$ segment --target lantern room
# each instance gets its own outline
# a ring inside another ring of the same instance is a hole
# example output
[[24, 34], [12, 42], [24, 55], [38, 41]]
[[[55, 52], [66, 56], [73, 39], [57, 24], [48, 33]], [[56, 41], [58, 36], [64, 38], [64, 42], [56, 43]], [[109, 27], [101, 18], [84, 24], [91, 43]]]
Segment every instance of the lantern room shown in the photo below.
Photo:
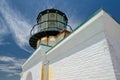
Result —
[[38, 17], [37, 18], [37, 22], [39, 25], [38, 29], [39, 27], [38, 31], [40, 32], [45, 31], [52, 31], [50, 30], [54, 31], [58, 31], [58, 32], [63, 30], [66, 29], [66, 25], [68, 21], [68, 20], [65, 14], [62, 12], [58, 10], [54, 9], [49, 9], [45, 10], [39, 13]]
[[67, 26], [68, 20], [65, 14], [62, 12], [56, 9], [52, 9], [54, 8], [50, 9], [47, 9], [39, 13], [37, 17], [37, 24], [34, 25], [30, 33], [31, 35], [29, 42], [32, 47], [36, 49], [40, 44], [48, 45], [49, 46], [53, 46], [61, 40], [57, 39], [60, 38], [61, 34], [65, 35], [64, 36], [70, 32], [67, 30]]

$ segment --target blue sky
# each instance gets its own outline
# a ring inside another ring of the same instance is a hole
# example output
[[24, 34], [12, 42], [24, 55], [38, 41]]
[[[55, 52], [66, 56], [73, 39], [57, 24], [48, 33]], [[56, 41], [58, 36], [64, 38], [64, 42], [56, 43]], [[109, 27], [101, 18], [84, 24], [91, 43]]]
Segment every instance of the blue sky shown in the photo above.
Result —
[[29, 45], [29, 40], [30, 34], [29, 36], [30, 30], [35, 23], [36, 25], [36, 18], [39, 12], [44, 10], [48, 8], [55, 8], [60, 10], [64, 12], [67, 16], [69, 20], [69, 22], [68, 24], [72, 26], [73, 30], [74, 29], [79, 25], [89, 18], [92, 14], [96, 12], [98, 9], [103, 8], [117, 21], [120, 22], [120, 0], [0, 0], [0, 80], [20, 80], [21, 65], [25, 62], [25, 60], [35, 51]]

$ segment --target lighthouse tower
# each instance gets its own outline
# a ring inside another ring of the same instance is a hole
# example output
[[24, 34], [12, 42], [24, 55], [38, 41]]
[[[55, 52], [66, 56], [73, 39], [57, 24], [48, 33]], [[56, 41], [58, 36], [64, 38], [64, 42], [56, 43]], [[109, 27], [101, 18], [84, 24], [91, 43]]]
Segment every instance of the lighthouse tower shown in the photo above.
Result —
[[39, 13], [38, 17], [37, 18], [37, 24], [34, 25], [30, 33], [31, 35], [29, 42], [32, 48], [33, 47], [35, 49], [39, 47], [41, 45], [49, 46], [52, 47], [54, 46], [68, 35], [69, 31], [67, 30], [67, 26], [68, 20], [65, 14], [62, 12], [56, 9], [52, 9], [54, 8], [50, 9], [47, 9]]
[[[54, 8], [50, 9], [47, 9], [39, 13], [37, 19], [37, 24], [35, 24], [31, 30], [30, 34], [31, 36], [29, 40], [29, 44], [35, 49], [37, 49], [35, 55], [38, 55], [32, 60], [28, 60], [28, 64], [31, 64], [31, 61], [32, 61], [32, 65], [35, 65], [34, 62], [42, 61], [43, 62], [39, 64], [42, 65], [41, 70], [41, 80], [51, 80], [47, 78], [51, 77], [50, 76], [50, 71], [51, 71], [49, 66], [49, 62], [46, 57], [47, 57], [46, 54], [42, 54], [45, 53], [50, 49], [54, 47], [56, 45], [67, 36], [70, 32], [70, 31], [66, 30], [69, 28], [71, 30], [73, 29], [68, 25], [67, 26], [68, 20], [65, 14], [62, 12], [56, 9], [52, 9]], [[28, 77], [25, 79], [32, 79], [31, 76], [30, 78], [28, 73]], [[31, 66], [31, 65], [27, 65], [28, 66], [32, 67]], [[39, 49], [36, 48], [40, 47], [39, 48]], [[39, 60], [36, 59], [40, 58], [39, 59]], [[40, 51], [37, 51], [38, 50]], [[40, 57], [37, 57], [38, 56]]]

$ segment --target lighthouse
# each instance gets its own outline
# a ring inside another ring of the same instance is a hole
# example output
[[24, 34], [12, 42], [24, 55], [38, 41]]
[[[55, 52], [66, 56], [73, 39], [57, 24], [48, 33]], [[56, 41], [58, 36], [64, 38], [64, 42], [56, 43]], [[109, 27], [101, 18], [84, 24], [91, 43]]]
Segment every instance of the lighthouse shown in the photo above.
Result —
[[67, 35], [71, 32], [67, 30], [67, 27], [70, 27], [71, 30], [71, 28], [68, 24], [68, 20], [66, 15], [64, 15], [66, 14], [56, 9], [52, 9], [54, 8], [50, 9], [47, 9], [39, 13], [39, 15], [37, 17], [37, 24], [34, 25], [30, 33], [31, 36], [29, 42], [32, 48], [33, 47], [35, 49], [39, 47], [40, 45], [44, 45], [47, 46], [52, 47], [54, 46], [67, 36]]
[[[39, 55], [38, 53], [39, 59], [39, 60], [42, 59], [41, 74], [41, 80], [51, 80], [50, 78], [51, 74], [50, 76], [51, 72], [50, 74], [51, 71], [49, 65], [49, 61], [45, 58], [47, 57], [46, 54], [48, 50], [49, 50], [62, 41], [72, 30], [72, 29], [68, 24], [68, 19], [66, 15], [62, 12], [56, 9], [52, 8], [53, 9], [47, 9], [39, 13], [36, 20], [37, 20], [37, 24], [34, 25], [30, 32], [30, 37], [29, 42], [30, 46], [34, 48], [35, 49], [40, 50]], [[30, 74], [27, 75], [27, 79], [31, 79], [33, 78], [29, 77]], [[37, 62], [37, 58], [35, 58], [35, 62]], [[66, 30], [69, 28], [71, 31]]]
[[36, 49], [33, 53], [26, 61], [22, 66], [21, 80], [120, 80], [120, 66], [119, 68], [120, 60], [120, 35], [119, 37], [120, 31], [120, 25], [111, 16], [102, 9], [101, 9], [90, 18], [84, 22], [73, 31], [69, 31], [68, 27], [70, 28], [67, 17], [64, 13], [56, 9], [47, 9], [41, 12], [40, 12], [37, 18], [37, 24], [34, 25], [31, 31], [31, 36], [29, 42], [31, 46], [35, 49]]

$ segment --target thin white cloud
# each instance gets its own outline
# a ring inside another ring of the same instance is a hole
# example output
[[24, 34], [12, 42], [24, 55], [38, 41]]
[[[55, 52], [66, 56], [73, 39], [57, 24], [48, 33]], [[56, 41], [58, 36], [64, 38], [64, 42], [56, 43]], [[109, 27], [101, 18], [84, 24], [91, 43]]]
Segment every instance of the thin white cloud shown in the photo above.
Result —
[[8, 42], [5, 42], [3, 37], [7, 35], [8, 34], [9, 34], [8, 30], [5, 23], [4, 24], [4, 19], [3, 21], [2, 17], [0, 17], [0, 45], [9, 44]]
[[1, 36], [0, 38], [0, 45], [2, 45], [11, 44], [9, 42], [5, 42], [3, 38]]
[[49, 0], [46, 0], [45, 3], [46, 3], [45, 8], [45, 9], [48, 8], [46, 9], [54, 8], [55, 4], [54, 6], [53, 1]]
[[[72, 28], [73, 30], [78, 27], [82, 22], [83, 21], [83, 18], [77, 18], [77, 17], [75, 17], [75, 13], [78, 12], [71, 8], [70, 8], [65, 12], [69, 15], [67, 15], [68, 16], [68, 23]], [[71, 13], [71, 12], [73, 12]], [[74, 10], [74, 11], [73, 11]]]
[[10, 7], [6, 1], [7, 0], [0, 0], [0, 12], [2, 15], [4, 19], [8, 26], [7, 26], [12, 34], [16, 43], [16, 45], [17, 43], [19, 47], [29, 52], [31, 51], [27, 49], [28, 45], [29, 40], [28, 42], [30, 30], [32, 25], [28, 22], [29, 21], [25, 19], [19, 12], [14, 10]]
[[7, 77], [15, 76], [13, 74], [8, 74]]
[[[10, 75], [14, 76], [14, 73], [18, 73], [20, 75], [19, 71], [14, 69], [17, 69], [15, 68], [13, 69], [9, 68], [10, 66], [6, 64], [0, 64], [0, 72], [4, 72], [8, 74], [5, 76], [10, 76]], [[11, 66], [12, 66], [12, 65], [11, 64]]]
[[76, 27], [79, 27], [77, 26], [81, 23], [78, 23], [78, 21], [74, 19], [72, 18], [74, 17], [70, 17], [69, 20], [68, 24], [72, 27], [73, 31]]
[[13, 57], [4, 56], [0, 56], [0, 61], [7, 62], [14, 62], [15, 60], [15, 58]]
[[1, 35], [5, 35], [10, 32], [7, 31], [7, 27], [4, 26], [6, 26], [3, 19], [2, 18], [1, 16], [0, 18], [0, 35], [3, 36]]
[[20, 75], [20, 71], [17, 69], [21, 69], [21, 65], [25, 62], [26, 59], [17, 59], [14, 57], [4, 56], [0, 56], [0, 62], [4, 63], [8, 62], [6, 63], [11, 63], [9, 65], [7, 64], [0, 64], [0, 71], [5, 72], [9, 75], [6, 75], [10, 77], [11, 76]]

